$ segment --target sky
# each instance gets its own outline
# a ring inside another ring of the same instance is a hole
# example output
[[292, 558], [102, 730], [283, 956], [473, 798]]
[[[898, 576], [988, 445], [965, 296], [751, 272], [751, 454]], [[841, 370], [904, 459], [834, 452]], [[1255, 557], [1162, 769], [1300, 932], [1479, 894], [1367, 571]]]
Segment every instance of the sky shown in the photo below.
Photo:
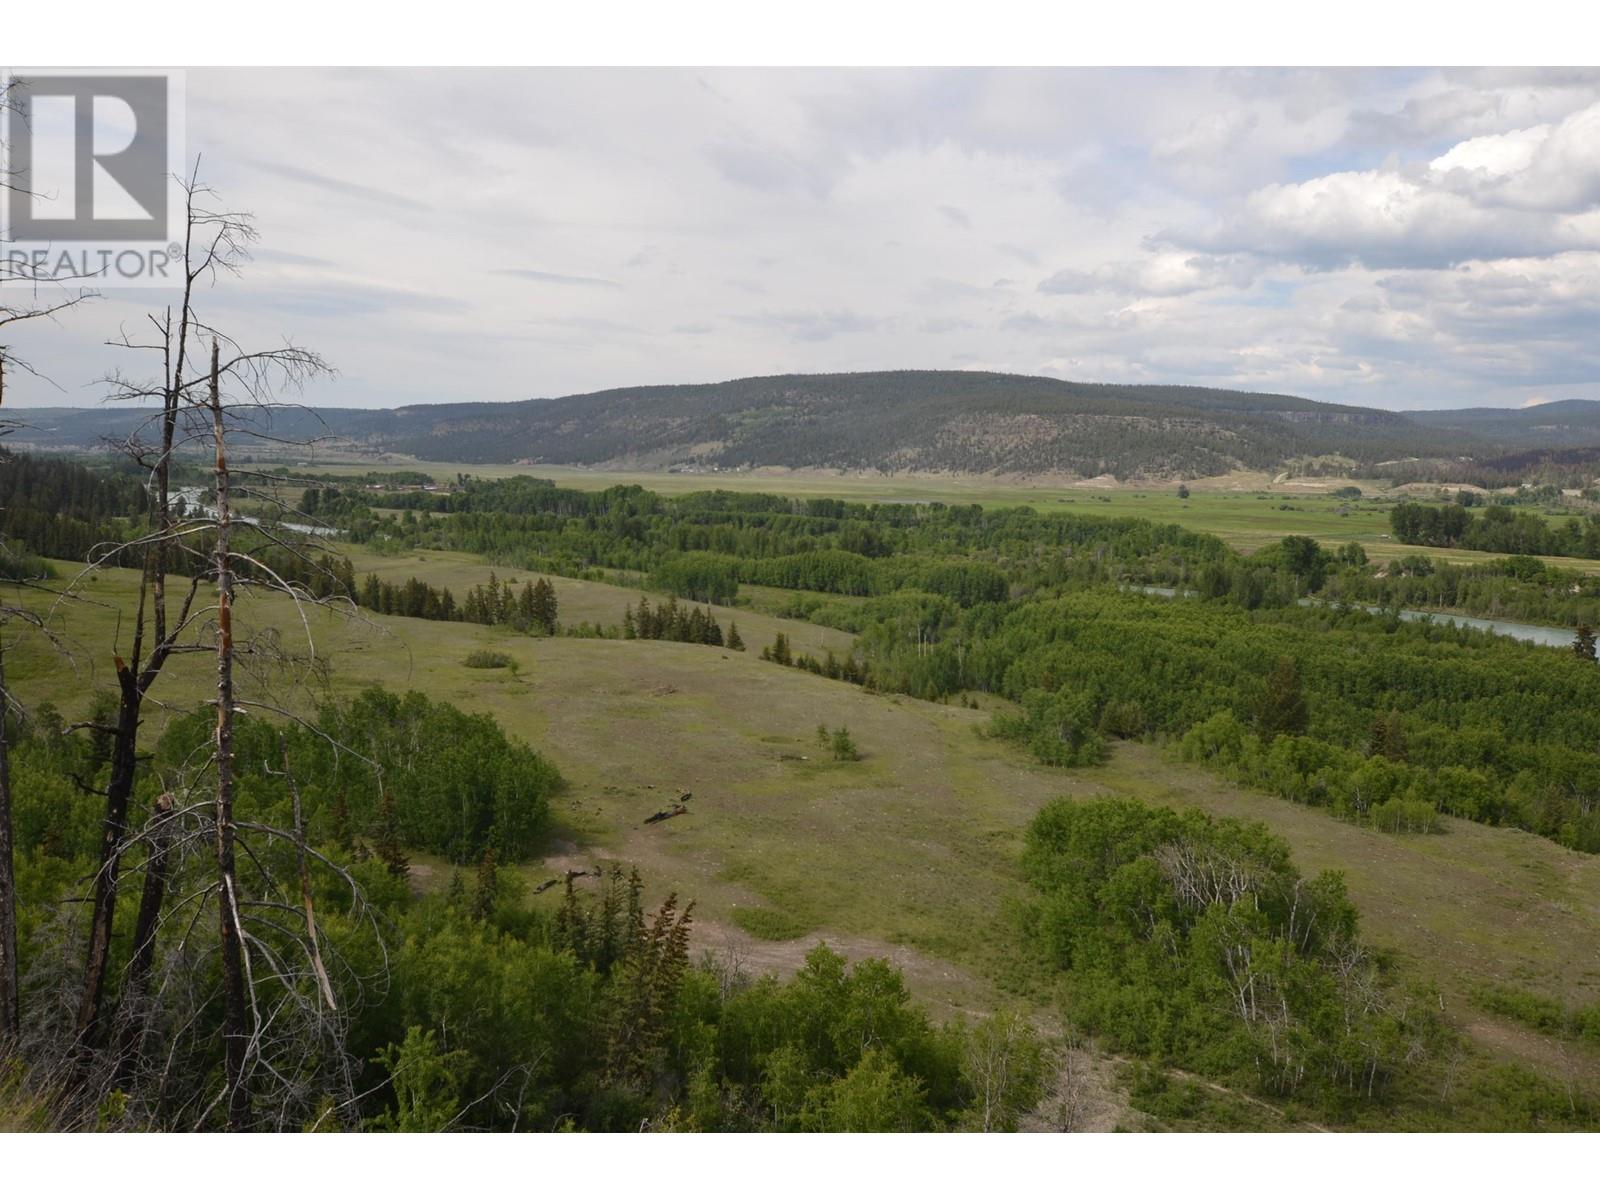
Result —
[[[640, 384], [704, 382], [771, 373], [917, 368], [983, 369], [1122, 383], [1178, 383], [1292, 393], [1314, 399], [1400, 409], [1525, 404], [1600, 393], [1600, 71], [1499, 69], [1203, 70], [629, 69], [563, 70], [192, 70], [187, 73], [186, 148], [229, 207], [251, 211], [261, 235], [251, 263], [201, 298], [207, 317], [249, 346], [292, 340], [321, 352], [340, 372], [306, 394], [316, 404], [350, 407], [512, 400]], [[96, 404], [110, 369], [138, 367], [105, 345], [169, 294], [119, 288], [45, 326], [13, 327], [12, 346], [54, 383], [12, 376], [7, 404]]]

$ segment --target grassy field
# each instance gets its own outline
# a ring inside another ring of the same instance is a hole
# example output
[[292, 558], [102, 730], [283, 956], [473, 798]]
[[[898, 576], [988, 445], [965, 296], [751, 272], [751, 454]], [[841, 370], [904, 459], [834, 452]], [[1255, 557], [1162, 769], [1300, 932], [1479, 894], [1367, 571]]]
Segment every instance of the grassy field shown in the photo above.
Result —
[[[1319, 811], [1235, 788], [1172, 761], [1152, 746], [1122, 744], [1106, 766], [1070, 771], [1041, 767], [1012, 746], [983, 737], [983, 712], [881, 695], [761, 661], [755, 650], [781, 628], [799, 649], [847, 648], [844, 634], [740, 609], [717, 612], [738, 619], [750, 652], [656, 642], [529, 638], [480, 626], [391, 618], [358, 625], [316, 612], [309, 623], [336, 687], [411, 689], [485, 713], [553, 758], [571, 784], [558, 802], [559, 828], [546, 860], [521, 869], [534, 882], [566, 866], [609, 861], [638, 864], [657, 893], [670, 887], [697, 902], [699, 944], [761, 968], [789, 968], [821, 937], [855, 954], [883, 953], [900, 962], [917, 993], [940, 1009], [993, 1007], [1015, 970], [1007, 907], [1021, 891], [1016, 865], [1022, 830], [1038, 807], [1054, 795], [1128, 794], [1147, 801], [1260, 819], [1291, 844], [1303, 870], [1341, 869], [1374, 940], [1396, 952], [1412, 977], [1431, 981], [1485, 1050], [1549, 1067], [1553, 1045], [1471, 1007], [1472, 986], [1497, 981], [1588, 1004], [1600, 997], [1600, 862], [1524, 833], [1447, 820], [1444, 835], [1395, 837], [1340, 822]], [[131, 575], [107, 570], [91, 589], [98, 604], [65, 609], [60, 627], [77, 660], [66, 666], [35, 639], [6, 653], [12, 685], [32, 702], [51, 699], [70, 716], [81, 715], [92, 687], [107, 683], [113, 624], [131, 592]], [[463, 588], [488, 577], [488, 568], [462, 555], [423, 554], [358, 563], [359, 569]], [[637, 591], [557, 579], [563, 620], [615, 622]], [[214, 676], [204, 655], [177, 659], [156, 696], [170, 706], [204, 698]], [[834, 763], [815, 743], [817, 724], [847, 725], [865, 757], [854, 763]], [[278, 599], [243, 602], [246, 626], [274, 625], [293, 635], [295, 615]], [[508, 652], [516, 669], [470, 670], [462, 662], [474, 648]], [[648, 827], [641, 821], [683, 791], [693, 792], [689, 815]], [[310, 702], [281, 678], [269, 681], [279, 702]], [[442, 887], [446, 868], [423, 861], [418, 876]], [[1582, 1068], [1600, 1080], [1592, 1055]]]
[[[329, 474], [360, 474], [373, 470], [420, 469], [445, 482], [463, 474], [487, 478], [532, 475], [585, 491], [632, 483], [669, 496], [715, 488], [746, 492], [767, 492], [803, 498], [826, 497], [867, 502], [915, 502], [976, 503], [991, 507], [1026, 505], [1043, 512], [1094, 513], [1171, 522], [1216, 535], [1241, 552], [1251, 552], [1291, 534], [1309, 536], [1331, 546], [1357, 541], [1376, 562], [1416, 553], [1456, 563], [1486, 561], [1500, 556], [1477, 551], [1428, 549], [1398, 544], [1389, 538], [1389, 509], [1400, 494], [1375, 481], [1322, 478], [1282, 481], [1259, 472], [1242, 472], [1189, 483], [1190, 497], [1180, 500], [1174, 485], [1123, 484], [1108, 480], [1069, 482], [1021, 482], [981, 476], [870, 476], [833, 473], [764, 471], [699, 473], [601, 471], [569, 466], [437, 463], [391, 457], [384, 460], [314, 462], [306, 468]], [[1545, 558], [1550, 564], [1600, 575], [1600, 560]], [[1364, 498], [1351, 502], [1330, 495], [1335, 488], [1351, 485], [1361, 487]]]

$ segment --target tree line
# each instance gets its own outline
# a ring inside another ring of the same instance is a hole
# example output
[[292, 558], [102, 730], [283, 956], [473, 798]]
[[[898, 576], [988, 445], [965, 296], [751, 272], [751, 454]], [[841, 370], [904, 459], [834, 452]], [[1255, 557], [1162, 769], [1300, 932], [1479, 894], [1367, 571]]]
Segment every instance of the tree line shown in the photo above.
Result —
[[375, 574], [369, 574], [358, 591], [351, 592], [361, 606], [377, 613], [432, 620], [461, 621], [485, 625], [507, 625], [519, 631], [553, 636], [558, 629], [559, 602], [553, 585], [545, 577], [524, 581], [520, 590], [516, 588], [516, 579], [502, 580], [492, 570], [487, 581], [470, 588], [459, 605], [448, 587], [436, 587], [414, 576], [399, 585], [382, 580]]
[[1476, 516], [1463, 504], [1428, 505], [1403, 501], [1390, 511], [1391, 532], [1399, 542], [1443, 548], [1460, 548], [1500, 554], [1591, 558], [1600, 557], [1600, 515], [1575, 516], [1559, 522], [1549, 522], [1537, 513], [1504, 505], [1490, 505]]

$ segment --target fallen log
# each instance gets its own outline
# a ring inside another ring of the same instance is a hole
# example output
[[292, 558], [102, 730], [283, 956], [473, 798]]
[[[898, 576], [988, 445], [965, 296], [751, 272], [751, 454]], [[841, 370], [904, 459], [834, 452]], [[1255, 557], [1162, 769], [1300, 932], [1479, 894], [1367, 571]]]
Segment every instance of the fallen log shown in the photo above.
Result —
[[542, 883], [533, 889], [533, 895], [538, 895], [563, 882], [570, 883], [577, 878], [590, 877], [600, 877], [602, 873], [598, 865], [588, 869], [567, 870], [564, 877], [560, 876], [554, 877]]

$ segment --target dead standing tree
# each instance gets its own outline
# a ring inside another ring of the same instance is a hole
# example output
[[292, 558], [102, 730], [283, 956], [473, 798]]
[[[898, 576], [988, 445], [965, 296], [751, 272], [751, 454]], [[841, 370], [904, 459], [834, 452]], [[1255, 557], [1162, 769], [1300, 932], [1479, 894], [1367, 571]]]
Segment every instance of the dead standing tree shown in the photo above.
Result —
[[[247, 352], [195, 312], [201, 288], [238, 269], [256, 235], [246, 214], [208, 209], [209, 191], [187, 181], [185, 274], [180, 305], [150, 319], [157, 336], [141, 343], [125, 333], [114, 345], [159, 356], [162, 374], [149, 383], [113, 376], [111, 400], [157, 402], [149, 420], [120, 446], [148, 472], [149, 529], [129, 543], [95, 548], [88, 568], [131, 556], [142, 563], [131, 621], [131, 645], [113, 658], [118, 685], [116, 722], [98, 729], [112, 744], [99, 863], [92, 880], [88, 934], [74, 1022], [74, 1046], [83, 1098], [90, 1101], [108, 1081], [139, 1076], [148, 1028], [139, 1028], [139, 1016], [160, 1007], [157, 994], [172, 981], [151, 979], [159, 969], [158, 934], [172, 914], [167, 892], [184, 873], [185, 855], [198, 832], [196, 808], [173, 801], [137, 830], [128, 818], [137, 777], [140, 722], [162, 671], [174, 654], [205, 652], [217, 657], [216, 722], [208, 766], [217, 772], [210, 811], [203, 822], [214, 856], [214, 882], [181, 899], [186, 906], [218, 899], [226, 1110], [233, 1128], [249, 1122], [251, 1064], [263, 1061], [262, 1025], [251, 961], [252, 943], [272, 959], [270, 978], [280, 982], [290, 974], [279, 947], [269, 952], [251, 933], [251, 908], [274, 905], [259, 893], [274, 886], [261, 869], [244, 888], [238, 875], [232, 741], [239, 654], [283, 663], [273, 630], [241, 646], [235, 627], [234, 604], [238, 588], [258, 586], [290, 597], [309, 636], [305, 609], [329, 589], [308, 584], [327, 561], [313, 558], [314, 539], [290, 535], [270, 521], [239, 520], [240, 472], [228, 461], [229, 443], [243, 436], [276, 440], [267, 428], [281, 391], [331, 371], [317, 355], [293, 345], [263, 352]], [[106, 1054], [108, 1027], [118, 1006], [107, 1002], [113, 927], [124, 858], [136, 845], [144, 849], [145, 877], [134, 941], [120, 997], [130, 1019]], [[173, 486], [174, 468], [186, 452], [210, 451], [214, 504], [209, 508]], [[305, 955], [317, 1007], [333, 997], [308, 910]], [[303, 833], [252, 826], [266, 840], [304, 846]], [[255, 491], [244, 488], [252, 500], [276, 501], [276, 488]], [[216, 584], [215, 605], [199, 599], [207, 581]], [[199, 371], [194, 361], [208, 342], [211, 360]], [[289, 715], [263, 698], [252, 707]]]
[[[240, 699], [238, 672], [247, 665], [304, 663], [287, 654], [271, 629], [241, 639], [235, 604], [240, 592], [257, 587], [288, 598], [296, 608], [315, 662], [307, 609], [319, 602], [304, 573], [322, 570], [308, 539], [240, 515], [235, 501], [242, 473], [230, 461], [230, 445], [240, 437], [262, 436], [250, 427], [251, 416], [273, 407], [273, 388], [300, 380], [322, 364], [303, 350], [225, 356], [224, 339], [206, 329], [212, 353], [202, 392], [184, 386], [164, 427], [187, 431], [167, 453], [198, 440], [210, 451], [212, 503], [194, 517], [186, 512], [172, 521], [163, 549], [189, 558], [194, 579], [215, 583], [216, 604], [195, 607], [192, 585], [168, 653], [203, 651], [213, 655], [217, 668], [212, 735], [176, 799], [142, 829], [124, 834], [115, 850], [119, 859], [136, 845], [145, 849], [145, 886], [121, 1006], [122, 1033], [111, 1072], [154, 1118], [201, 1127], [220, 1109], [231, 1129], [290, 1124], [317, 1094], [352, 1090], [353, 1073], [344, 1057], [340, 1008], [321, 944], [310, 884], [311, 861], [339, 876], [351, 891], [353, 910], [364, 913], [362, 896], [350, 875], [308, 845], [286, 749], [283, 772], [295, 801], [293, 828], [280, 828], [238, 816], [235, 766], [236, 714], [251, 709], [294, 720], [293, 712], [265, 696]], [[197, 972], [191, 960], [156, 977], [163, 935], [173, 955], [195, 954], [200, 914], [216, 901], [216, 993], [209, 998], [191, 994]], [[210, 1045], [220, 1051], [225, 1082], [207, 1103], [172, 1081], [176, 1074], [197, 1082]], [[221, 1012], [219, 1047], [200, 1027], [211, 1003]], [[108, 1076], [103, 1063], [83, 1092], [91, 1098]], [[210, 869], [202, 869], [193, 851], [202, 844], [210, 846]], [[169, 1022], [160, 1037], [152, 1036], [155, 1023]], [[189, 1014], [173, 1027], [173, 1009]]]
[[[92, 557], [91, 568], [133, 552], [143, 560], [127, 655], [113, 654], [118, 703], [114, 724], [99, 731], [111, 738], [111, 767], [104, 791], [105, 809], [98, 865], [93, 880], [88, 933], [75, 1027], [80, 1052], [91, 1058], [104, 1043], [105, 993], [124, 847], [129, 833], [128, 811], [136, 780], [140, 723], [146, 700], [172, 655], [206, 648], [192, 642], [205, 611], [195, 606], [211, 560], [203, 542], [217, 522], [178, 509], [171, 479], [177, 457], [215, 434], [210, 394], [212, 371], [195, 367], [196, 346], [208, 337], [218, 344], [215, 375], [240, 383], [249, 401], [264, 407], [274, 386], [296, 386], [330, 370], [316, 354], [293, 346], [249, 354], [199, 316], [195, 307], [202, 288], [214, 285], [220, 276], [236, 273], [256, 235], [247, 214], [208, 208], [212, 194], [192, 177], [185, 184], [184, 271], [179, 305], [149, 319], [156, 339], [139, 342], [125, 333], [112, 345], [161, 357], [161, 376], [144, 382], [120, 373], [110, 378], [110, 401], [124, 403], [159, 402], [159, 409], [119, 447], [148, 473], [149, 533], [130, 544], [102, 548]], [[170, 580], [189, 574], [180, 600], [168, 594]]]

